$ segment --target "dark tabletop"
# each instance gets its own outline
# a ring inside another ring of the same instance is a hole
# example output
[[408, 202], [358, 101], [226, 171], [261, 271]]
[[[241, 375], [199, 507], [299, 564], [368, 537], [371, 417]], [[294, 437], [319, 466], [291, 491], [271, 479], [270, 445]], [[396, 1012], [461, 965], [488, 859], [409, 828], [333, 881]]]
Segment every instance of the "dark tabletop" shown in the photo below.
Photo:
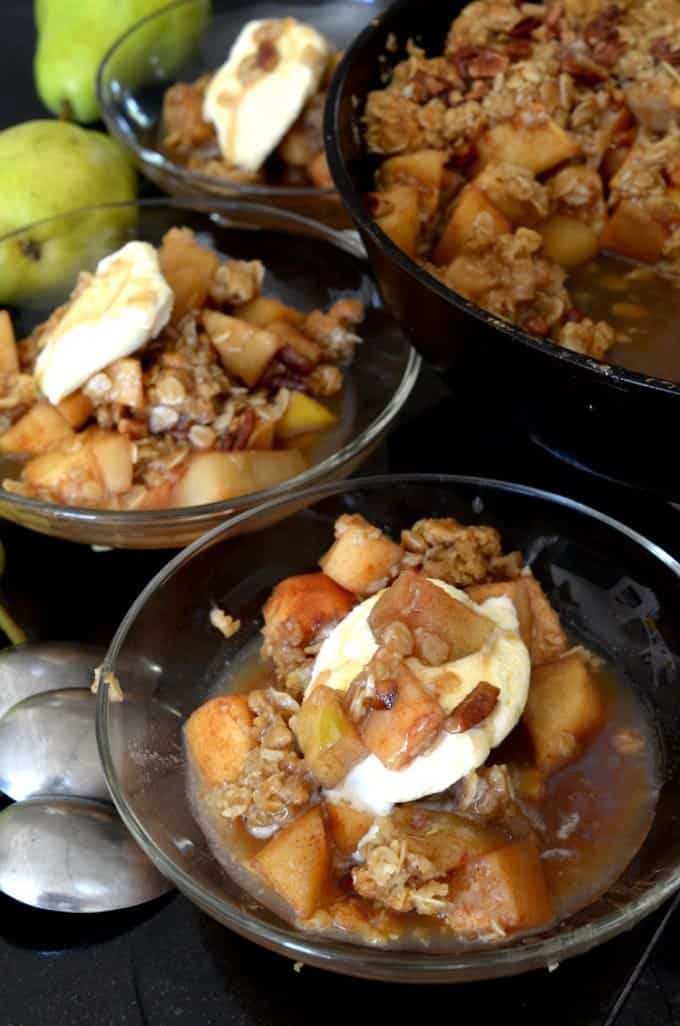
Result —
[[[70, 916], [36, 911], [0, 896], [0, 1026], [167, 1026], [171, 1024], [255, 1026], [295, 1026], [315, 1022], [328, 1026], [366, 1019], [369, 1005], [387, 1023], [413, 1022], [427, 1009], [460, 1023], [473, 1017], [481, 1026], [507, 1018], [532, 1026], [644, 1026], [680, 1026], [680, 917], [666, 907], [628, 934], [557, 969], [505, 981], [429, 989], [351, 981], [305, 967], [297, 973], [291, 963], [231, 934], [175, 894], [131, 912], [94, 916]], [[451, 413], [474, 416], [479, 397], [457, 395], [454, 380], [446, 384], [426, 371], [395, 433], [365, 469], [369, 471], [443, 471], [518, 480], [571, 495], [624, 520], [680, 556], [676, 535], [678, 512], [646, 496], [596, 482], [542, 452], [528, 437], [520, 417], [507, 417], [507, 397], [484, 394], [485, 423], [463, 447], [450, 434]], [[101, 552], [36, 536], [12, 525], [1, 525], [0, 534], [9, 558], [3, 585], [14, 614], [34, 639], [87, 639], [105, 644], [131, 601], [168, 553]], [[0, 127], [44, 115], [31, 81], [34, 38], [31, 0], [0, 0]], [[116, 0], [80, 0], [101, 5]], [[493, 416], [497, 407], [503, 430]]]

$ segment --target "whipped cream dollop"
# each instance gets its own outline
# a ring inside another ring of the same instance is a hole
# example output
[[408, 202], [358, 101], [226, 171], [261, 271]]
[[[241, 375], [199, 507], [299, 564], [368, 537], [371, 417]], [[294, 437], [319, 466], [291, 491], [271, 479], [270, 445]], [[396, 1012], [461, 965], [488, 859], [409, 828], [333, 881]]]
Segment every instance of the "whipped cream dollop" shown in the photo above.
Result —
[[170, 318], [174, 296], [161, 271], [157, 250], [148, 242], [132, 241], [99, 262], [95, 273], [79, 288], [64, 314], [44, 336], [46, 340], [35, 366], [35, 377], [40, 388], [51, 403], [56, 404], [84, 384], [95, 374], [119, 359], [128, 356], [159, 334]]
[[223, 157], [230, 165], [253, 173], [259, 169], [300, 115], [306, 103], [318, 89], [330, 55], [329, 43], [314, 28], [291, 18], [269, 21], [255, 20], [246, 24], [236, 40], [227, 60], [212, 78], [204, 95], [203, 118], [214, 125]]
[[[437, 692], [444, 713], [452, 712], [480, 681], [486, 681], [499, 689], [497, 705], [484, 720], [466, 731], [454, 735], [442, 729], [430, 748], [399, 770], [388, 769], [373, 753], [354, 766], [339, 785], [325, 794], [330, 802], [344, 802], [375, 815], [388, 815], [394, 804], [407, 802], [444, 791], [486, 761], [492, 748], [501, 743], [519, 721], [527, 700], [530, 676], [530, 656], [520, 636], [516, 608], [508, 597], [493, 597], [477, 605], [462, 591], [437, 579], [431, 579], [431, 583], [443, 589], [451, 596], [492, 621], [496, 625], [482, 647], [472, 654], [437, 667], [419, 664], [416, 675], [423, 684], [445, 681], [445, 688], [438, 685]], [[307, 694], [321, 683], [343, 693], [372, 658], [378, 646], [368, 621], [369, 614], [380, 597], [380, 591], [354, 608], [335, 628], [324, 642], [316, 658]]]

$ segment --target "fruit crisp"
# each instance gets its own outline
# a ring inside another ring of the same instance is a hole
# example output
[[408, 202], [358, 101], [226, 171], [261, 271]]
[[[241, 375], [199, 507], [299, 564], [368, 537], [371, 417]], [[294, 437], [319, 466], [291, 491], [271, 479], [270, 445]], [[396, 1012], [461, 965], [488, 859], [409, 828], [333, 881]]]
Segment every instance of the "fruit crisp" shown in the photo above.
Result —
[[328, 311], [303, 312], [261, 293], [265, 267], [258, 261], [221, 260], [213, 250], [201, 246], [188, 228], [173, 228], [165, 235], [157, 252], [149, 243], [131, 242], [100, 264], [95, 274], [82, 273], [69, 301], [21, 342], [15, 343], [10, 317], [0, 314], [0, 453], [23, 458], [20, 481], [4, 480], [3, 488], [16, 494], [60, 504], [105, 509], [138, 510], [188, 506], [224, 500], [272, 486], [307, 469], [307, 449], [338, 420], [325, 401], [340, 393], [363, 315], [362, 303], [339, 298]]
[[278, 581], [262, 609], [264, 645], [219, 685], [229, 690], [200, 704], [184, 726], [191, 805], [216, 857], [256, 898], [303, 928], [362, 943], [441, 948], [462, 941], [488, 942], [549, 927], [596, 899], [616, 880], [644, 838], [653, 814], [656, 790], [643, 714], [602, 662], [580, 646], [571, 647], [552, 604], [518, 550], [504, 553], [496, 528], [430, 516], [402, 529], [398, 541], [356, 512], [337, 517], [333, 543], [314, 569]]
[[610, 323], [589, 318], [568, 289], [568, 274], [603, 252], [653, 266], [660, 276], [680, 272], [680, 49], [676, 49], [680, 10], [674, 0], [551, 0], [545, 3], [524, 3], [513, 0], [474, 0], [453, 20], [440, 55], [430, 56], [409, 42], [408, 57], [394, 68], [387, 86], [367, 95], [364, 131], [369, 151], [382, 157], [371, 202], [375, 219], [392, 240], [448, 286], [495, 315], [576, 352], [602, 360], [617, 341], [626, 341]]

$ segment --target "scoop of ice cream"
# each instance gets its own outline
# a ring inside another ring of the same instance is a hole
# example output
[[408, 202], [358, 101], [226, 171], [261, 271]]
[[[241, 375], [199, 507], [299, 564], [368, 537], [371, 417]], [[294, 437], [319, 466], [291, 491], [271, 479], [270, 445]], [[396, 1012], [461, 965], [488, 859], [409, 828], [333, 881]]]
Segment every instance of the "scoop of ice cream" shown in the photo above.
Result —
[[[438, 682], [437, 694], [444, 713], [450, 713], [483, 680], [499, 689], [498, 700], [492, 712], [477, 725], [461, 733], [440, 732], [432, 746], [401, 769], [388, 769], [373, 753], [358, 763], [337, 787], [326, 793], [330, 801], [345, 802], [376, 815], [387, 815], [394, 805], [442, 792], [486, 761], [491, 750], [507, 736], [520, 719], [527, 699], [530, 675], [530, 655], [520, 637], [515, 605], [506, 597], [496, 597], [476, 605], [464, 592], [434, 578], [431, 582], [446, 591], [449, 595], [493, 621], [496, 626], [482, 647], [472, 654], [437, 667], [419, 664], [415, 673], [423, 684]], [[378, 593], [355, 607], [337, 626], [323, 644], [316, 658], [308, 693], [320, 683], [343, 693], [371, 660], [378, 646], [368, 621], [369, 615], [382, 593]]]
[[269, 21], [251, 21], [244, 26], [235, 43], [226, 62], [214, 75], [206, 91], [203, 106], [203, 117], [215, 126], [221, 151], [227, 162], [247, 171], [258, 170], [299, 116], [306, 102], [317, 90], [326, 66], [330, 50], [326, 41], [313, 27], [299, 22], [292, 18]]

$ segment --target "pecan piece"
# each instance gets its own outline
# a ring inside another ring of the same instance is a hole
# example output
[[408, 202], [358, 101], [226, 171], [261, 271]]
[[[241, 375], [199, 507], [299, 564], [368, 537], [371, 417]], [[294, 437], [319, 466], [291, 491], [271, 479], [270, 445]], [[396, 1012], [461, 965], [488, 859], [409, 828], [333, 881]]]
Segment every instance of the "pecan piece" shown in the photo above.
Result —
[[462, 46], [447, 54], [447, 60], [454, 64], [461, 78], [465, 79], [469, 77], [468, 68], [469, 62], [479, 55], [481, 51], [478, 47]]
[[530, 39], [520, 38], [515, 38], [508, 41], [504, 46], [504, 52], [511, 61], [518, 61], [526, 59], [531, 55], [532, 49], [532, 45]]
[[291, 346], [287, 344], [278, 351], [277, 357], [284, 366], [299, 374], [305, 375], [311, 372], [313, 368], [313, 363]]
[[246, 448], [250, 437], [256, 425], [257, 417], [253, 409], [249, 407], [236, 417], [226, 433], [218, 439], [216, 445], [218, 449], [229, 451], [240, 451]]
[[485, 681], [480, 681], [472, 691], [459, 704], [447, 718], [444, 722], [443, 727], [448, 733], [459, 733], [467, 731], [489, 716], [496, 706], [500, 693], [499, 688]]
[[673, 49], [671, 43], [666, 39], [656, 39], [650, 47], [650, 52], [653, 57], [659, 61], [664, 62], [673, 66], [680, 65], [680, 49]]
[[509, 30], [508, 35], [513, 38], [526, 38], [530, 36], [533, 31], [541, 26], [541, 20], [533, 16], [526, 16], [519, 21]]
[[576, 78], [591, 84], [606, 80], [609, 76], [605, 68], [595, 62], [591, 56], [587, 53], [584, 46], [578, 43], [574, 45], [567, 45], [562, 48], [561, 61], [561, 69]]
[[593, 58], [596, 64], [606, 67], [612, 67], [616, 62], [626, 51], [626, 45], [621, 39], [611, 41], [601, 42], [596, 45], [593, 50]]
[[468, 62], [468, 75], [473, 78], [494, 78], [498, 74], [507, 71], [510, 62], [509, 57], [494, 50], [488, 49], [478, 52], [480, 53]]
[[602, 41], [614, 41], [619, 39], [619, 36], [617, 24], [620, 19], [623, 12], [617, 6], [613, 5], [603, 12], [590, 20], [586, 25], [584, 29], [584, 38], [589, 45], [593, 45], [597, 42]]

